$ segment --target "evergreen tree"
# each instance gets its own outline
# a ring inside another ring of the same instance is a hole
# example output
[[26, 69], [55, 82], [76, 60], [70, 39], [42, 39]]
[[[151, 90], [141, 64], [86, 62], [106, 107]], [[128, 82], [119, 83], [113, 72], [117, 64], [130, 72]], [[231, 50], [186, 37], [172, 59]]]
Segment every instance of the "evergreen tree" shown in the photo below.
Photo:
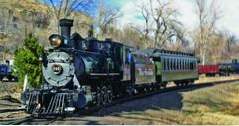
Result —
[[43, 48], [44, 47], [40, 45], [37, 38], [31, 34], [24, 40], [24, 44], [22, 48], [17, 49], [15, 53], [14, 64], [15, 74], [18, 76], [20, 84], [23, 84], [24, 78], [27, 73], [28, 77], [28, 82], [31, 86], [35, 88], [40, 87], [40, 86], [42, 83], [43, 76], [42, 75], [42, 69], [40, 61], [39, 63], [39, 58], [42, 54], [44, 50]]

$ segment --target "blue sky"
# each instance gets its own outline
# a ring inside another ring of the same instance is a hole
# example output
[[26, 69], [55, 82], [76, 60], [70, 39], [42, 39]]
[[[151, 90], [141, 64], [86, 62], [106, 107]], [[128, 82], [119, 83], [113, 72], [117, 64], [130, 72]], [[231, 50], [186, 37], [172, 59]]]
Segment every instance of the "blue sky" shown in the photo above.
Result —
[[126, 4], [130, 1], [133, 1], [131, 0], [105, 0], [106, 3], [114, 7], [120, 8]]
[[[119, 9], [121, 8], [126, 4], [131, 1], [133, 0], [103, 0], [103, 1], [106, 5], [107, 6], [112, 7], [110, 8], [115, 8]], [[88, 5], [87, 8], [83, 8], [79, 7], [80, 10], [84, 11], [89, 14], [89, 15], [94, 16], [97, 10], [97, 4], [101, 1], [99, 0], [90, 0], [93, 1], [89, 4], [86, 5]], [[59, 0], [53, 0], [53, 2], [57, 5], [59, 5], [60, 4]], [[49, 3], [50, 5], [50, 2]]]

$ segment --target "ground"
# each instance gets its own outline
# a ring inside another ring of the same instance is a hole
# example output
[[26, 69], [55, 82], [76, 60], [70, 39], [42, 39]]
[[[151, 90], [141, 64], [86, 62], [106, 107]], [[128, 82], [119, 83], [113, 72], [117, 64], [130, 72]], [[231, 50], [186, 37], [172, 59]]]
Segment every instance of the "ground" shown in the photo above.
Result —
[[[158, 94], [144, 98], [120, 104], [107, 108], [101, 110], [88, 116], [74, 117], [70, 117], [56, 120], [50, 123], [53, 124], [116, 124], [239, 124], [239, 82], [232, 82], [230, 83], [226, 83], [214, 86], [212, 85], [206, 87], [186, 89], [164, 93]], [[13, 113], [10, 116], [5, 113], [0, 113], [0, 120], [6, 120], [11, 119], [17, 117], [10, 117], [13, 115], [17, 116], [21, 115], [21, 117], [26, 116], [24, 113], [20, 112], [18, 115]], [[218, 78], [201, 79], [200, 81], [202, 82], [219, 80], [232, 79], [239, 78], [237, 77], [216, 77]], [[44, 122], [38, 122], [37, 124], [44, 124]], [[14, 104], [19, 105], [18, 102]], [[28, 122], [23, 124], [29, 124]]]
[[[157, 95], [150, 97], [146, 103], [145, 98], [138, 101], [133, 101], [137, 103], [130, 103], [135, 106], [131, 106], [128, 102], [124, 107], [124, 104], [118, 107], [130, 108], [128, 110], [119, 112], [114, 114], [105, 116], [101, 120], [101, 124], [239, 124], [239, 110], [238, 112], [239, 104], [239, 82], [234, 83], [229, 83], [221, 85], [205, 88], [194, 90], [184, 90], [166, 93]], [[144, 108], [144, 104], [151, 104], [146, 106]], [[137, 109], [139, 105], [141, 109]]]
[[[20, 101], [20, 91], [18, 84], [15, 82], [0, 82], [0, 120], [9, 120], [14, 119], [21, 118], [27, 115], [22, 111], [13, 111], [21, 106]], [[1, 121], [0, 123], [1, 125]]]

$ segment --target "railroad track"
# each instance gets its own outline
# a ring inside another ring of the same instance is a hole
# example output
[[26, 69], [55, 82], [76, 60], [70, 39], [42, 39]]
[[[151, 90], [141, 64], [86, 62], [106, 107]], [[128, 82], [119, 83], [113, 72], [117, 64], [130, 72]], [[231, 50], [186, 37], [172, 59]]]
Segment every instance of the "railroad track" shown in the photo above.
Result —
[[20, 119], [16, 119], [8, 120], [0, 121], [0, 124], [3, 125], [19, 125], [23, 123], [24, 122], [28, 122], [32, 120], [34, 118], [30, 116], [28, 116]]
[[37, 125], [41, 124], [42, 125], [48, 125], [52, 123], [57, 120], [62, 119], [64, 118], [62, 117], [46, 118], [47, 119], [40, 118], [36, 118], [32, 116], [26, 116], [26, 117], [19, 119], [14, 119], [6, 121], [0, 121], [0, 125]]
[[20, 109], [0, 109], [0, 113], [11, 112], [23, 111], [26, 110], [22, 108]]
[[[110, 104], [99, 107], [93, 107], [83, 110], [76, 114], [70, 115], [65, 115], [61, 117], [52, 117], [51, 115], [51, 118], [36, 118], [32, 116], [24, 117], [26, 118], [10, 121], [7, 123], [2, 123], [7, 125], [9, 124], [12, 125], [27, 124], [25, 125], [33, 124], [33, 125], [44, 123], [44, 125], [48, 125], [61, 118], [62, 119], [65, 117], [77, 117], [90, 114], [100, 110], [101, 109], [106, 107], [110, 107], [115, 105], [124, 103], [125, 102], [139, 99], [148, 97], [154, 95], [158, 94], [163, 93], [180, 90], [193, 88], [192, 89], [196, 88], [196, 89], [208, 87], [220, 84], [226, 83], [239, 81], [239, 79], [235, 79], [231, 80], [219, 81], [209, 82], [199, 83], [190, 85], [183, 87], [178, 87], [174, 86], [161, 90], [157, 90], [149, 93], [139, 94], [134, 96], [122, 98], [115, 101]], [[1, 120], [0, 123], [1, 125]]]
[[43, 125], [47, 125], [50, 124], [55, 121], [61, 118], [62, 117], [49, 118], [45, 119], [41, 118], [42, 119], [38, 118], [34, 118], [36, 117], [29, 115], [31, 116], [27, 116], [23, 118], [18, 119], [14, 119], [2, 121], [0, 119], [0, 125], [21, 125], [19, 124], [30, 125], [28, 124], [32, 125], [36, 125], [40, 123]]

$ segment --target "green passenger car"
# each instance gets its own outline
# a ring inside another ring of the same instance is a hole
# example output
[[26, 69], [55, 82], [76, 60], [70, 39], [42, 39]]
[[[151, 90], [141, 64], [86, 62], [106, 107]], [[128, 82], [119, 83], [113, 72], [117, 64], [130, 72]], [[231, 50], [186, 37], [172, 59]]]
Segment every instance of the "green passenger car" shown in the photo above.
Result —
[[155, 65], [155, 71], [156, 79], [157, 83], [164, 84], [168, 82], [175, 82], [176, 85], [192, 83], [193, 81], [197, 80], [199, 76], [198, 77], [197, 63], [197, 59], [194, 55], [187, 53], [176, 52], [163, 50], [155, 49], [148, 49], [143, 52], [145, 52], [152, 57]]

